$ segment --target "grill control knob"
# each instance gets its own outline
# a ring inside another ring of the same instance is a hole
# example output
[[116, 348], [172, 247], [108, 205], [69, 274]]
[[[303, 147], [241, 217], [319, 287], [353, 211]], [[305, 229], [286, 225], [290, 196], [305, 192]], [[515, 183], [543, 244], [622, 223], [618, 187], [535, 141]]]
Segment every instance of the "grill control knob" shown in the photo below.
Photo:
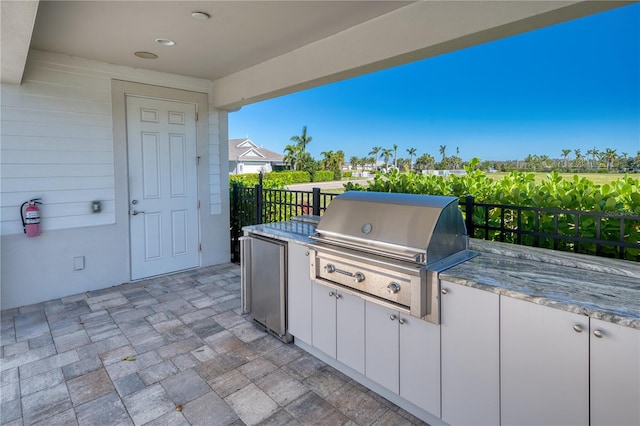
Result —
[[387, 292], [390, 294], [395, 294], [399, 292], [401, 288], [400, 284], [399, 284], [396, 282], [392, 282], [387, 285]]
[[325, 272], [331, 273], [335, 272], [336, 268], [335, 267], [333, 264], [327, 264], [324, 269], [327, 271]]
[[354, 276], [357, 283], [360, 283], [364, 281], [365, 279], [365, 278], [364, 274], [360, 272], [356, 272]]

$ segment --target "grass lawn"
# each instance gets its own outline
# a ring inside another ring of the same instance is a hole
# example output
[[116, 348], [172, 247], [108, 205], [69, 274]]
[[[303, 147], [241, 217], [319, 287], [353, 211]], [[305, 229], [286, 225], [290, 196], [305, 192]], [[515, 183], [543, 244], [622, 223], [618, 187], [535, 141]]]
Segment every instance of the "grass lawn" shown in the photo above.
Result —
[[[574, 175], [587, 178], [595, 184], [600, 185], [608, 183], [622, 178], [625, 174], [613, 173], [608, 174], [602, 173], [559, 173], [565, 179], [572, 180]], [[498, 173], [487, 173], [487, 176], [497, 181], [510, 173], [496, 172]], [[548, 172], [536, 172], [535, 175], [536, 182], [539, 183], [547, 178]], [[632, 174], [631, 177], [640, 177], [640, 175]]]
[[[344, 192], [344, 188], [342, 187], [340, 188], [332, 188], [322, 189], [321, 191], [322, 193], [331, 194], [341, 194]], [[345, 182], [344, 182], [345, 184], [347, 183]]]

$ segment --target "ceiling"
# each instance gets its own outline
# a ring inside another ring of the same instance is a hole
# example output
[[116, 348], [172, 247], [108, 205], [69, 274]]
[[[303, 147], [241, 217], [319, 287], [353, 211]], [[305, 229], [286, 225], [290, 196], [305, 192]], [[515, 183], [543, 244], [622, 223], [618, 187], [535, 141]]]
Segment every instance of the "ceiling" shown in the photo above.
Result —
[[[40, 1], [31, 44], [32, 48], [87, 58], [104, 62], [214, 80], [283, 54], [409, 4], [401, 1], [157, 1]], [[142, 59], [133, 55], [135, 51], [146, 51], [159, 55], [156, 60]], [[212, 17], [205, 21], [194, 20], [191, 15], [195, 11], [205, 12]], [[158, 37], [174, 40], [175, 46], [162, 46], [155, 42]]]
[[[1, 19], [1, 62], [0, 77], [3, 83], [21, 84], [30, 48], [114, 64], [205, 79], [212, 82], [210, 97], [213, 107], [231, 110], [250, 103], [472, 46], [629, 4], [636, 1], [606, 0], [601, 1], [583, 0], [462, 0], [384, 1], [380, 0], [334, 1], [291, 0], [287, 1], [105, 1], [83, 0], [72, 1], [2, 0], [0, 4]], [[134, 55], [138, 50], [157, 54], [157, 59], [143, 59]], [[196, 20], [191, 15], [196, 11], [210, 14], [209, 20]], [[157, 37], [175, 41], [175, 46], [164, 46], [156, 42]]]

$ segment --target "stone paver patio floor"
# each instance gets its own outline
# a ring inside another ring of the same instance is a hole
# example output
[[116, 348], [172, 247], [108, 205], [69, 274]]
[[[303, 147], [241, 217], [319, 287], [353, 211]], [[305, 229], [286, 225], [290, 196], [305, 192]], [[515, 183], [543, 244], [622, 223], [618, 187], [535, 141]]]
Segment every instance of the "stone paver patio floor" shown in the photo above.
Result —
[[424, 424], [408, 413], [293, 345], [285, 344], [261, 330], [241, 314], [239, 266], [227, 264], [189, 271], [3, 311], [1, 318], [1, 406], [1, 425], [250, 425], [319, 424], [398, 425]]

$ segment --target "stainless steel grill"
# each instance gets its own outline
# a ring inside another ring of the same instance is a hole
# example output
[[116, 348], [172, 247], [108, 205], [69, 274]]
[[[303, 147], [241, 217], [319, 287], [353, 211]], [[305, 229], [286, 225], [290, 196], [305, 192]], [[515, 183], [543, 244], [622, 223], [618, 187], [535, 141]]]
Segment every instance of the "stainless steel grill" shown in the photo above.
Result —
[[315, 253], [310, 258], [312, 279], [331, 285], [347, 287], [357, 291], [364, 297], [383, 303], [391, 304], [396, 308], [411, 315], [439, 324], [439, 293], [438, 272], [474, 256], [468, 249], [468, 239], [457, 198], [453, 197], [351, 191], [336, 197], [328, 207], [317, 227], [312, 248]]

